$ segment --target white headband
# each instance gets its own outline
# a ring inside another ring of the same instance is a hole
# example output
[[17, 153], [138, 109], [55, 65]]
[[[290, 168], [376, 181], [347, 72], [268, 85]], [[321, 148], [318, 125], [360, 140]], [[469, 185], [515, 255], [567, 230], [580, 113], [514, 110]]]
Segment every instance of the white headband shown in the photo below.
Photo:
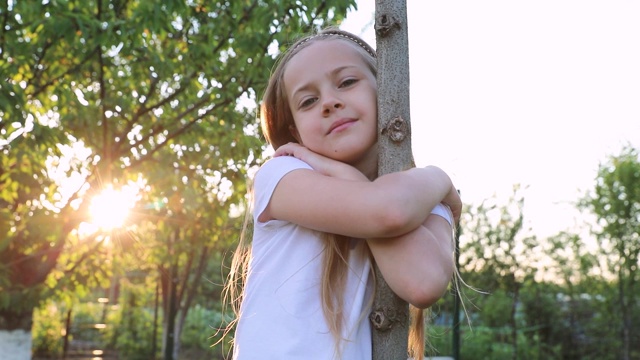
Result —
[[358, 39], [345, 33], [339, 32], [330, 31], [310, 36], [299, 43], [295, 46], [294, 50], [311, 40], [318, 37], [329, 36], [334, 35], [345, 38], [357, 44], [366, 51], [370, 55], [376, 59], [376, 54], [369, 45]]

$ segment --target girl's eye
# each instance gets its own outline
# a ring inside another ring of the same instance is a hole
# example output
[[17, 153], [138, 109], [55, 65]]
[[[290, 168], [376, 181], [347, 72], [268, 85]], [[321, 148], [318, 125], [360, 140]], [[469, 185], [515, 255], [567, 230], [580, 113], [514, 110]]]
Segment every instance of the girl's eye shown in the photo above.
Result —
[[340, 87], [347, 87], [356, 83], [358, 80], [354, 78], [349, 78], [340, 83]]
[[304, 108], [309, 106], [313, 104], [316, 100], [316, 98], [307, 98], [300, 104], [300, 108]]

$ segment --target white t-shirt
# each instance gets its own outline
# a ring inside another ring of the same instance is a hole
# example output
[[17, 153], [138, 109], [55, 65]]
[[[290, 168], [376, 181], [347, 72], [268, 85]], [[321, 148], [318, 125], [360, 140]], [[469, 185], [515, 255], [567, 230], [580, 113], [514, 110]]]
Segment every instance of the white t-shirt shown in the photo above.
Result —
[[[325, 246], [320, 233], [286, 221], [274, 220], [262, 223], [257, 218], [265, 209], [278, 183], [289, 171], [312, 168], [304, 162], [292, 157], [277, 157], [266, 162], [256, 175], [254, 182], [254, 228], [251, 259], [240, 316], [235, 335], [234, 358], [238, 360], [256, 359], [336, 359], [336, 350], [334, 338], [330, 332], [321, 307], [321, 291], [322, 263]], [[365, 241], [353, 239], [349, 256], [349, 270], [344, 300], [345, 324], [340, 359], [371, 359], [371, 333], [368, 311], [363, 312], [371, 293], [370, 264]]]

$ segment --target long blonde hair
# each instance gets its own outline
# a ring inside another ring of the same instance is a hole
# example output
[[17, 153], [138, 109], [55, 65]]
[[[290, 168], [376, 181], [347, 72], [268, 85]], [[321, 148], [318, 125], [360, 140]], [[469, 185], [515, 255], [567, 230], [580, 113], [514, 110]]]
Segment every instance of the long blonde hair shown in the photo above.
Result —
[[[263, 134], [274, 149], [290, 142], [298, 142], [289, 129], [295, 124], [290, 109], [283, 79], [287, 64], [299, 51], [318, 41], [339, 40], [350, 44], [361, 56], [375, 77], [377, 73], [375, 50], [359, 37], [350, 33], [334, 28], [328, 28], [302, 38], [293, 43], [277, 60], [264, 95], [261, 107], [261, 122]], [[341, 338], [344, 316], [343, 300], [348, 269], [349, 239], [341, 235], [325, 233], [323, 237], [326, 244], [323, 258], [321, 286], [322, 309], [330, 330], [336, 341], [336, 349], [340, 350]], [[232, 306], [237, 319], [240, 315], [240, 305], [243, 293], [242, 286], [248, 274], [248, 268], [251, 251], [248, 238], [251, 219], [250, 211], [247, 211], [244, 227], [238, 248], [234, 255], [226, 287], [226, 299]], [[422, 310], [411, 306], [411, 321], [409, 337], [409, 354], [415, 358], [422, 358], [425, 346], [424, 337], [424, 315]], [[364, 311], [368, 312], [373, 301], [372, 297]], [[375, 272], [371, 271], [372, 277], [375, 283]], [[374, 263], [370, 251], [368, 255]], [[365, 312], [362, 317], [368, 317]]]

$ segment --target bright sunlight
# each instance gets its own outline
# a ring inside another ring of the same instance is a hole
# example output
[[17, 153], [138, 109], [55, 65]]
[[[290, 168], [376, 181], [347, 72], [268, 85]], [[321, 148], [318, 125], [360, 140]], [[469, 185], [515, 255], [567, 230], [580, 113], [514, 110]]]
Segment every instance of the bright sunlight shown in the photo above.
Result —
[[137, 195], [136, 190], [131, 187], [124, 187], [120, 190], [116, 190], [109, 186], [93, 198], [90, 207], [91, 224], [105, 230], [112, 230], [123, 225], [135, 203]]

